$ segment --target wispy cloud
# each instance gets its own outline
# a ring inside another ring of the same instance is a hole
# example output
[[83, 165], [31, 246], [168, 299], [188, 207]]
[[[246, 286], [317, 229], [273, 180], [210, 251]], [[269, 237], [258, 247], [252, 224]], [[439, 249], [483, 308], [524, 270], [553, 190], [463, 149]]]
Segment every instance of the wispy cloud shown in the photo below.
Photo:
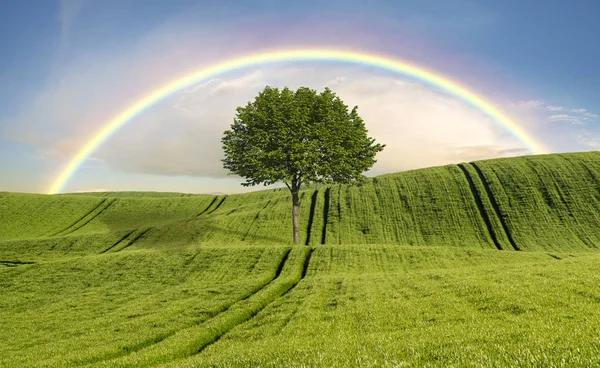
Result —
[[[528, 100], [524, 101], [519, 101], [511, 104], [511, 107], [519, 109], [530, 110], [536, 111], [542, 113], [545, 120], [549, 122], [561, 122], [576, 125], [583, 125], [590, 121], [592, 121], [599, 117], [598, 115], [590, 112], [584, 108], [572, 108], [563, 106], [547, 104], [546, 102], [539, 100]], [[561, 112], [558, 115], [557, 112]]]
[[84, 8], [88, 0], [60, 0], [59, 17], [61, 28], [61, 43], [60, 47], [63, 48], [69, 43], [69, 40], [72, 29], [78, 16]]
[[226, 92], [232, 90], [241, 90], [250, 88], [254, 88], [264, 86], [265, 82], [265, 78], [261, 70], [257, 70], [241, 77], [230, 80], [222, 80], [209, 91], [212, 96], [221, 92]]
[[510, 104], [510, 107], [522, 109], [538, 109], [542, 108], [546, 105], [543, 101], [539, 100], [526, 100], [524, 101], [520, 101], [514, 102]]
[[561, 122], [565, 122], [576, 125], [580, 125], [584, 124], [584, 120], [581, 116], [577, 116], [565, 114], [559, 114], [555, 115], [551, 115], [547, 117], [547, 120], [550, 121]]
[[600, 135], [591, 133], [589, 132], [584, 132], [586, 133], [579, 134], [577, 137], [578, 142], [583, 145], [590, 148], [595, 149], [600, 149]]
[[488, 145], [477, 145], [457, 147], [449, 150], [449, 158], [452, 158], [452, 161], [461, 162], [466, 162], [491, 158], [506, 157], [524, 155], [530, 153], [527, 148], [508, 148], [497, 145], [492, 144]]

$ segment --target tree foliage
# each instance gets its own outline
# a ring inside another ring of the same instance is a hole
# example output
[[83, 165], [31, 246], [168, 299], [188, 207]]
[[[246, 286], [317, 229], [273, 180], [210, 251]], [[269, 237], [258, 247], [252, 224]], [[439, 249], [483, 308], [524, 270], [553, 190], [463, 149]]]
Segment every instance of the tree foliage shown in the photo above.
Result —
[[383, 149], [385, 145], [377, 144], [373, 138], [368, 137], [366, 128], [355, 107], [350, 111], [340, 98], [328, 88], [320, 93], [306, 87], [302, 87], [295, 91], [286, 87], [281, 90], [267, 86], [256, 98], [245, 106], [236, 108], [237, 113], [230, 130], [225, 131], [222, 141], [225, 154], [224, 167], [232, 173], [245, 178], [244, 186], [251, 186], [260, 184], [269, 185], [280, 181], [286, 184], [292, 193], [294, 225], [297, 234], [297, 213], [298, 199], [297, 194], [302, 184], [315, 183], [350, 183], [364, 180], [364, 173], [376, 162], [375, 155]]
[[374, 139], [367, 136], [367, 130], [355, 107], [350, 111], [340, 98], [327, 87], [321, 94], [304, 86], [295, 91], [285, 88], [281, 90], [267, 86], [255, 99], [244, 107], [238, 107], [236, 116], [230, 130], [225, 132], [222, 141], [225, 152], [224, 167], [232, 173], [247, 178], [244, 187], [261, 184], [268, 185], [281, 181], [289, 185], [305, 183], [346, 183], [363, 179], [362, 173], [368, 170], [376, 162], [375, 155], [383, 149], [384, 145], [374, 143]]

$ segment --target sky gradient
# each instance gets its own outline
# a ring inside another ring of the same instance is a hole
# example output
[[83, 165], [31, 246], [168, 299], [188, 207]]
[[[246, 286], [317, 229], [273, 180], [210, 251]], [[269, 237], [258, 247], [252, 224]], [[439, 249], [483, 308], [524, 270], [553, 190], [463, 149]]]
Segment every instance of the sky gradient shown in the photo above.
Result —
[[[0, 166], [0, 191], [44, 192], [69, 160], [104, 124], [141, 97], [194, 69], [260, 51], [309, 47], [326, 47], [387, 55], [409, 61], [457, 81], [488, 100], [553, 152], [600, 150], [600, 104], [595, 96], [600, 95], [600, 51], [595, 45], [600, 26], [595, 18], [600, 12], [600, 4], [593, 1], [564, 2], [508, 1], [482, 5], [475, 1], [290, 1], [223, 1], [100, 0], [24, 1], [10, 0], [0, 4]], [[95, 151], [65, 186], [68, 192], [98, 190], [146, 190], [203, 193], [231, 193], [262, 188], [241, 188], [241, 178], [229, 177], [221, 165], [221, 136], [233, 120], [235, 108], [252, 99], [265, 85], [297, 87], [306, 86], [320, 90], [329, 85], [349, 106], [357, 105], [371, 136], [388, 145], [368, 175], [488, 158], [527, 154], [522, 144], [491, 119], [459, 99], [407, 78], [358, 65], [293, 62], [252, 67], [222, 75], [167, 97], [126, 125]]]

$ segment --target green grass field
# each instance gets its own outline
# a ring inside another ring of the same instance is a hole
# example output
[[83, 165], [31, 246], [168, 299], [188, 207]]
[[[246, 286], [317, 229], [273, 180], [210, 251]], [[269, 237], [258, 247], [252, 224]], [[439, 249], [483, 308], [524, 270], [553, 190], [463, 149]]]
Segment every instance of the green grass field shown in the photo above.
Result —
[[129, 192], [50, 195], [0, 193], [0, 367], [128, 367], [151, 366], [184, 367], [300, 367], [543, 366], [551, 367], [600, 365], [600, 319], [597, 312], [600, 305], [600, 252], [600, 152], [590, 152], [498, 159], [411, 171], [375, 177], [362, 186], [312, 186], [301, 193], [302, 246], [291, 246], [291, 205], [288, 190], [269, 190], [237, 195], [203, 195]]

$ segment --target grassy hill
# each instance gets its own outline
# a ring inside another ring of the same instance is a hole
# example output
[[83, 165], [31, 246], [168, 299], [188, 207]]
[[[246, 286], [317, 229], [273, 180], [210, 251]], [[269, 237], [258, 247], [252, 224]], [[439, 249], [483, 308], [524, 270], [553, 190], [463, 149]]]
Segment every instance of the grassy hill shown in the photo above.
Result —
[[[515, 250], [555, 250], [596, 249], [600, 237], [600, 152], [544, 155], [491, 160], [417, 170], [380, 176], [372, 179], [364, 186], [335, 185], [304, 190], [301, 195], [301, 223], [304, 244], [383, 244], [453, 246]], [[35, 243], [35, 251], [42, 255], [51, 246], [54, 251], [87, 252], [112, 251], [131, 246], [139, 248], [196, 244], [251, 244], [262, 245], [289, 244], [291, 236], [290, 199], [286, 189], [277, 189], [237, 195], [195, 195], [171, 193], [95, 193], [71, 195], [43, 195], [0, 193], [0, 242], [11, 242], [11, 246], [1, 247], [18, 249], [21, 255]]]
[[301, 220], [305, 247], [291, 247], [291, 206], [288, 190], [272, 190], [236, 195], [196, 195], [173, 193], [87, 193], [56, 195], [0, 193], [0, 366], [253, 366], [489, 366], [526, 365], [535, 366], [598, 365], [600, 319], [596, 316], [600, 295], [597, 291], [600, 236], [600, 152], [587, 152], [489, 160], [377, 176], [361, 187], [341, 185], [312, 187], [301, 193]]

